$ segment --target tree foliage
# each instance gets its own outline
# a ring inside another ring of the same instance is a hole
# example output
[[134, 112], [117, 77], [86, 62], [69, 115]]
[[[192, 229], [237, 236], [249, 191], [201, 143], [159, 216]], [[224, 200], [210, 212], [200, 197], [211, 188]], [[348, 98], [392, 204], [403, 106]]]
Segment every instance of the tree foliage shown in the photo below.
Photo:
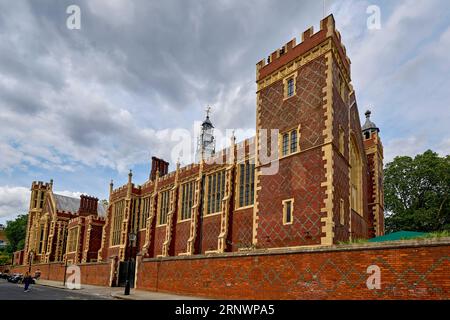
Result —
[[26, 234], [26, 230], [28, 218], [28, 215], [19, 215], [16, 219], [12, 221], [8, 221], [5, 229], [5, 233], [8, 240], [8, 244], [6, 250], [9, 253], [13, 253], [14, 251], [21, 250], [24, 248]]
[[386, 219], [386, 232], [393, 232], [402, 230], [411, 231], [421, 231], [428, 232], [450, 230], [450, 156], [441, 157], [435, 152], [429, 150], [413, 158], [406, 156], [397, 157], [385, 167], [385, 208], [388, 213]]

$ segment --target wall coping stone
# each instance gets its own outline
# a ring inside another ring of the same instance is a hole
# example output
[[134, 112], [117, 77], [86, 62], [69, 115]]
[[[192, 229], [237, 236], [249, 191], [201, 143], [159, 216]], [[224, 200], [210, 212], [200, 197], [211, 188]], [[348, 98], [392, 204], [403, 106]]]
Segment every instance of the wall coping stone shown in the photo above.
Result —
[[297, 248], [261, 249], [249, 250], [247, 251], [208, 254], [184, 256], [176, 256], [152, 258], [145, 258], [141, 260], [144, 262], [160, 262], [178, 260], [188, 260], [211, 259], [226, 258], [249, 257], [255, 256], [254, 257], [270, 255], [298, 254], [309, 253], [339, 252], [373, 250], [387, 250], [408, 248], [421, 247], [450, 246], [450, 237], [445, 237], [441, 238], [423, 239], [393, 241], [378, 243], [351, 244], [345, 245], [320, 246]]

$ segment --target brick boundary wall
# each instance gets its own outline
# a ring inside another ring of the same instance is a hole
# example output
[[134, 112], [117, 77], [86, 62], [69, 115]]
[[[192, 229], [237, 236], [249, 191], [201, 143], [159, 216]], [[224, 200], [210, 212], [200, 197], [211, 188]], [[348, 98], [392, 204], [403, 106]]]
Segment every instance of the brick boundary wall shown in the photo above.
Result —
[[[79, 264], [81, 279], [81, 285], [85, 284], [90, 285], [109, 286], [110, 271], [111, 265], [110, 263], [89, 263], [85, 264]], [[64, 273], [65, 265], [62, 263], [49, 263], [47, 264], [33, 264], [31, 268], [31, 274], [33, 275], [38, 268], [41, 272], [41, 276], [40, 279], [46, 280], [59, 281], [64, 282]], [[3, 266], [3, 270], [9, 269], [9, 273], [20, 273], [24, 274], [29, 271], [29, 266]], [[67, 272], [67, 278], [71, 275]], [[1, 266], [0, 268], [0, 272], [2, 272]]]
[[[264, 250], [207, 256], [170, 257], [155, 259], [144, 259], [138, 258], [136, 283], [137, 289], [225, 299], [390, 299], [414, 299], [419, 300], [442, 299], [450, 300], [450, 237], [435, 240], [403, 241], [385, 243], [292, 249]], [[81, 284], [109, 286], [110, 263], [90, 263], [81, 265]], [[58, 263], [32, 265], [32, 274], [38, 267], [41, 271], [41, 278], [46, 280], [63, 281], [64, 271], [64, 264]], [[372, 265], [379, 266], [381, 275], [381, 288], [372, 290], [367, 289], [366, 281], [371, 276], [367, 272], [367, 268]], [[8, 269], [12, 272], [24, 273], [28, 271], [28, 266], [0, 266], [0, 273]]]
[[[440, 299], [450, 299], [450, 237], [435, 240], [403, 241], [398, 242], [326, 247], [291, 250], [287, 249], [259, 251], [250, 253], [226, 254], [211, 256], [172, 257], [166, 258], [138, 260], [137, 289], [165, 292], [224, 299], [355, 299], [413, 299], [421, 300]], [[366, 283], [371, 274], [367, 274], [367, 268], [372, 265], [379, 266], [381, 274], [381, 289], [369, 290]]]

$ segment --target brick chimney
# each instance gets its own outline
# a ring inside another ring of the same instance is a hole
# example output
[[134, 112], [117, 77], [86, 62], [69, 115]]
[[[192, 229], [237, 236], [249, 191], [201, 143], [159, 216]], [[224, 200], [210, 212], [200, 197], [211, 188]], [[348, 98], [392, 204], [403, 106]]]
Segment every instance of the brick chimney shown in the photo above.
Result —
[[159, 171], [159, 175], [160, 177], [167, 174], [168, 172], [169, 163], [163, 160], [156, 157], [152, 157], [152, 163], [151, 167], [150, 180], [155, 180], [156, 176], [156, 172]]
[[99, 198], [92, 197], [85, 195], [81, 195], [80, 198], [80, 206], [78, 212], [79, 215], [84, 216], [93, 215], [97, 215], [98, 199]]

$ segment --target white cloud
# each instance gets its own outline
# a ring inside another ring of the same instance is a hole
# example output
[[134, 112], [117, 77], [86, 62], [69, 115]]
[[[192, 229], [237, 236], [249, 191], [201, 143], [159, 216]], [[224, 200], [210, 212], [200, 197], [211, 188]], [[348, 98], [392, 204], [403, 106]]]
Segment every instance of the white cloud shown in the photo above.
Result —
[[69, 197], [78, 198], [80, 198], [81, 195], [87, 195], [87, 193], [75, 191], [76, 192], [64, 190], [62, 191], [56, 191], [55, 189], [54, 193], [57, 194]]
[[28, 188], [20, 187], [0, 186], [0, 223], [4, 223], [8, 220], [14, 219], [17, 215], [22, 214], [27, 214], [29, 205], [30, 190]]

